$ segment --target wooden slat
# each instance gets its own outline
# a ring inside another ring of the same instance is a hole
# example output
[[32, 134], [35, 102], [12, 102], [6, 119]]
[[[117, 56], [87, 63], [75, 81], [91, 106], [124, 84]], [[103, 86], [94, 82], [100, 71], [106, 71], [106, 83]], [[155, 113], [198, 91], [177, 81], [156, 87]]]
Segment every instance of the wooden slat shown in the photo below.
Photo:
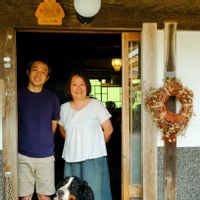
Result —
[[4, 80], [2, 79], [0, 79], [0, 139], [2, 142], [3, 128], [3, 119], [4, 113], [3, 115], [4, 111], [3, 113], [4, 101], [4, 97], [3, 99], [4, 91]]
[[[166, 143], [165, 142], [164, 151], [165, 172], [165, 200], [176, 200], [176, 142], [172, 144]], [[167, 22], [169, 23], [165, 23], [165, 42], [165, 78], [172, 77], [176, 77], [176, 31], [177, 23], [175, 22]], [[170, 99], [168, 107], [170, 107], [170, 111], [176, 112], [176, 104], [175, 99]]]
[[170, 77], [176, 77], [176, 43], [176, 29], [177, 23], [172, 23], [168, 22], [168, 24], [166, 21], [165, 26], [165, 45], [165, 75], [164, 73], [165, 78]]
[[128, 65], [128, 41], [127, 43], [128, 34], [124, 33], [122, 35], [122, 53], [123, 61], [122, 78], [123, 95], [122, 114], [122, 200], [128, 200], [129, 198], [129, 192], [130, 172], [130, 155], [129, 148], [130, 150], [129, 139], [129, 134], [130, 136], [129, 129], [130, 126], [129, 121], [129, 80], [128, 76], [129, 72]]
[[[4, 111], [3, 107], [4, 109], [4, 80], [2, 79], [0, 79], [0, 141], [2, 145], [2, 141], [3, 127], [3, 123]], [[0, 150], [0, 174], [1, 172], [0, 177], [0, 198], [3, 199], [3, 185], [2, 170], [2, 147]]]
[[[9, 28], [1, 27], [0, 29], [0, 33], [2, 41], [2, 49], [0, 57], [2, 61], [5, 56], [9, 56], [11, 59], [11, 68], [5, 68], [4, 62], [2, 62], [0, 67], [3, 72], [3, 76], [5, 88], [4, 93], [5, 102], [4, 107], [5, 113], [3, 121], [3, 178], [7, 172], [11, 173], [11, 192], [13, 200], [17, 200], [18, 198], [17, 179], [18, 181], [17, 164], [17, 134], [18, 130], [17, 119], [17, 92], [16, 59], [16, 52], [15, 33], [14, 28], [10, 27]], [[5, 190], [4, 193], [5, 196]]]
[[[156, 125], [152, 121], [152, 117], [150, 113], [146, 111], [144, 104], [144, 99], [143, 97], [142, 108], [142, 140], [143, 170], [143, 200], [157, 200], [157, 129]], [[152, 24], [144, 23], [142, 31], [142, 71], [142, 93], [144, 98], [147, 90], [152, 87], [156, 87], [157, 73], [157, 66], [156, 62], [157, 56], [157, 24], [153, 23]]]
[[142, 186], [140, 185], [130, 185], [129, 188], [129, 194], [130, 198], [138, 197], [142, 197], [143, 195]]

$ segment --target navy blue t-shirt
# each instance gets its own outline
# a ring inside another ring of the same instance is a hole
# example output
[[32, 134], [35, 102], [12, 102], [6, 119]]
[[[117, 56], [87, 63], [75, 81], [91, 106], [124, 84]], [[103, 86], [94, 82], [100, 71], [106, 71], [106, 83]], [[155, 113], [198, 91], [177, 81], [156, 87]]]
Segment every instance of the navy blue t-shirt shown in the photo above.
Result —
[[23, 88], [18, 91], [18, 152], [22, 154], [30, 157], [41, 158], [50, 156], [54, 155], [54, 135], [52, 129], [52, 120], [58, 120], [60, 111], [60, 104], [57, 95], [45, 89], [44, 89], [39, 93], [34, 93], [30, 91], [26, 88]]

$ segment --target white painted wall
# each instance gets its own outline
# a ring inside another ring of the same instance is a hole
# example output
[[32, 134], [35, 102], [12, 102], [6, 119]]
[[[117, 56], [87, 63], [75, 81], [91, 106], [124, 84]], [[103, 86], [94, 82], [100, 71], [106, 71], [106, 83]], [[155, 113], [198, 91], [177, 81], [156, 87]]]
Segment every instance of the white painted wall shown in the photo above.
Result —
[[[176, 74], [177, 78], [181, 81], [183, 85], [187, 87], [193, 91], [194, 95], [193, 103], [194, 113], [189, 123], [189, 125], [185, 131], [185, 135], [178, 137], [177, 144], [178, 147], [193, 147], [200, 146], [200, 31], [177, 31], [177, 38], [176, 45], [177, 43], [176, 52]], [[158, 77], [158, 87], [161, 87], [163, 85], [164, 71], [164, 31], [158, 30], [158, 58], [157, 63], [159, 68], [157, 73]], [[158, 130], [158, 146], [162, 146], [164, 144], [161, 140], [161, 134]]]

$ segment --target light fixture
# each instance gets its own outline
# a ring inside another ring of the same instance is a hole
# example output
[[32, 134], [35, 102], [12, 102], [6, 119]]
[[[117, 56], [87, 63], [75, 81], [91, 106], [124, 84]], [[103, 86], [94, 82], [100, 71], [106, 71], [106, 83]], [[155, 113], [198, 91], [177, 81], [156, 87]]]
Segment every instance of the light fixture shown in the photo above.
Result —
[[77, 15], [77, 17], [81, 23], [83, 23], [87, 24], [91, 22], [96, 14], [99, 12], [101, 5], [101, 0], [74, 0], [74, 7], [76, 11]]
[[115, 71], [120, 71], [122, 66], [122, 59], [120, 58], [113, 58], [112, 61], [112, 65]]

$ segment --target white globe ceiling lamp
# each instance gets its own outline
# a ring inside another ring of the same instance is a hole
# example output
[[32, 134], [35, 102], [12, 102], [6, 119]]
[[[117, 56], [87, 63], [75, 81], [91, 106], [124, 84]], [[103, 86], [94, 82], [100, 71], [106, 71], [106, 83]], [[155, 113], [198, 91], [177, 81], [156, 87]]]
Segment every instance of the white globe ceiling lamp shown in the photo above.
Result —
[[86, 24], [91, 22], [96, 14], [99, 12], [101, 5], [101, 0], [74, 0], [74, 7], [76, 11], [77, 15], [78, 18], [81, 23], [86, 23]]

